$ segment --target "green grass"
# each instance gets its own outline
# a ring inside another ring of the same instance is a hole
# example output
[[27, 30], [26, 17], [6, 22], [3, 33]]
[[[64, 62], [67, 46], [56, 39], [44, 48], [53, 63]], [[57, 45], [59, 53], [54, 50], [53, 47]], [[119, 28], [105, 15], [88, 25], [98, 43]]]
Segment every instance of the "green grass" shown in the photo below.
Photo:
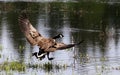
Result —
[[24, 71], [25, 71], [26, 66], [25, 65], [25, 64], [15, 61], [9, 62], [6, 61], [0, 65], [0, 70], [10, 71], [11, 70]]

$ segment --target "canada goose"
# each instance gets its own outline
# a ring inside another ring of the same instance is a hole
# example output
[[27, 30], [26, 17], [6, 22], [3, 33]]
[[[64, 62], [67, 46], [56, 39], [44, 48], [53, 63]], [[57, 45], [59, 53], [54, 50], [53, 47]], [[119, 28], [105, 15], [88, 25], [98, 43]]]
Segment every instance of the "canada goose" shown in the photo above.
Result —
[[[39, 47], [39, 52], [36, 52], [32, 53], [32, 56], [34, 56], [38, 59], [39, 58], [41, 60], [46, 57], [44, 56], [47, 55], [48, 60], [52, 60], [55, 59], [51, 57], [50, 59], [49, 54], [51, 52], [45, 52], [43, 49], [42, 51]], [[60, 50], [70, 48], [76, 45], [78, 45], [84, 41], [85, 40], [80, 41], [79, 43], [73, 44], [68, 44], [65, 48], [64, 46], [60, 48], [62, 49]]]
[[[32, 53], [32, 56], [34, 56], [38, 59], [39, 58], [41, 60], [46, 57], [44, 56], [47, 55], [48, 60], [53, 60], [55, 58], [50, 58], [49, 56], [49, 52], [46, 53], [46, 51], [45, 53], [43, 49], [42, 51], [39, 47], [39, 52], [36, 52]], [[61, 34], [57, 34], [59, 35], [53, 37], [53, 39], [55, 39], [65, 37]]]
[[29, 20], [27, 15], [26, 12], [22, 12], [21, 15], [20, 14], [18, 21], [19, 19], [19, 23], [21, 31], [23, 32], [27, 40], [32, 46], [36, 45], [39, 46], [39, 52], [36, 52], [31, 55], [36, 56], [36, 58], [40, 58], [41, 59], [45, 57], [45, 55], [47, 55], [49, 60], [51, 60], [54, 58], [49, 58], [49, 52], [53, 52], [57, 50], [61, 50], [73, 47], [76, 45], [78, 45], [82, 43], [83, 41], [78, 42], [80, 43], [71, 44], [67, 44], [69, 45], [62, 43], [58, 42], [57, 43], [55, 39], [60, 38], [58, 37], [63, 37], [63, 35], [61, 34], [56, 36], [52, 38], [46, 38], [41, 35], [32, 25]]

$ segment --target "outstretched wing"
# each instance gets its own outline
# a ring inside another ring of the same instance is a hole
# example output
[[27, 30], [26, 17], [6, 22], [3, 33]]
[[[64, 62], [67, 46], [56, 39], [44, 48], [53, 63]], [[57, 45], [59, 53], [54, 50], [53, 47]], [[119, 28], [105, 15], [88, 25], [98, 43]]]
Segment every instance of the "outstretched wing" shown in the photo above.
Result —
[[19, 25], [21, 30], [24, 34], [29, 43], [33, 46], [38, 44], [39, 41], [35, 38], [39, 37], [39, 39], [42, 38], [41, 34], [33, 27], [28, 18], [26, 13], [22, 12], [24, 13], [20, 13], [22, 14], [20, 15], [18, 21], [19, 19]]
[[81, 45], [79, 44], [83, 43], [84, 40], [83, 40], [78, 43], [72, 44], [68, 44], [60, 43], [56, 44], [56, 48], [58, 49], [62, 49], [60, 50], [70, 48], [75, 46], [76, 45]]
[[71, 44], [58, 43], [57, 43], [53, 46], [47, 50], [45, 51], [48, 52], [54, 52], [56, 50], [60, 50], [67, 49], [73, 47], [77, 45], [81, 45], [79, 44], [83, 43], [84, 40], [80, 41], [79, 43]]

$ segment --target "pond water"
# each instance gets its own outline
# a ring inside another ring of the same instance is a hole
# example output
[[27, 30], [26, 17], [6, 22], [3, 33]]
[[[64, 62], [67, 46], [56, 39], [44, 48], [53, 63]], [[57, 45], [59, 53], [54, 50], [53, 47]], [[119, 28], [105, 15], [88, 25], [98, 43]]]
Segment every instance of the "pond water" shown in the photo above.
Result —
[[[94, 1], [68, 2], [19, 2], [15, 1], [11, 2], [7, 2], [1, 1], [0, 4], [0, 67], [0, 71], [1, 75], [68, 75], [115, 75], [120, 74], [120, 41], [120, 6], [119, 2], [106, 2], [99, 2], [99, 0]], [[34, 27], [44, 36], [47, 37], [51, 37], [56, 35], [60, 33], [61, 33], [65, 36], [63, 38], [58, 40], [67, 44], [71, 43], [75, 43], [80, 41], [82, 40], [86, 40], [82, 44], [69, 49], [57, 51], [50, 54], [50, 56], [54, 57], [55, 59], [51, 61], [50, 61], [46, 58], [42, 60], [39, 60], [34, 57], [31, 56], [32, 53], [39, 50], [37, 46], [32, 47], [26, 40], [23, 34], [20, 30], [18, 23], [18, 17], [20, 13], [23, 9], [27, 10], [29, 14], [29, 18]], [[14, 63], [12, 62], [16, 62], [20, 63], [12, 66], [16, 66], [20, 64], [21, 64], [25, 67], [21, 70], [18, 66], [19, 69], [15, 68], [9, 68], [10, 64]], [[5, 63], [9, 63], [9, 65], [7, 64]]]

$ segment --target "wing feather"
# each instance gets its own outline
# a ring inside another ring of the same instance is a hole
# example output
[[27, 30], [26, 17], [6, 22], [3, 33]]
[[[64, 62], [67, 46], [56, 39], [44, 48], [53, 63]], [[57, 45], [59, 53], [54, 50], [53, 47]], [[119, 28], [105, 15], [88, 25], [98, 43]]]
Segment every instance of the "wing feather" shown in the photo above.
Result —
[[[42, 38], [41, 34], [33, 27], [26, 15], [26, 13], [22, 13], [19, 18], [19, 25], [21, 30], [24, 34], [29, 43], [33, 46], [38, 44], [39, 41], [37, 41], [41, 39], [40, 38]], [[40, 39], [36, 39], [38, 36], [39, 38]]]
[[61, 43], [57, 43], [58, 44], [54, 47], [56, 47], [58, 51], [59, 48], [60, 50], [70, 48], [75, 46], [77, 44], [67, 44]]
[[57, 50], [61, 50], [70, 48], [75, 46], [77, 44], [69, 44], [59, 43], [55, 43], [57, 44], [53, 46], [46, 50], [44, 51], [49, 52], [53, 52]]
[[85, 41], [83, 40], [78, 43], [70, 44], [59, 43], [57, 41], [56, 44], [47, 50], [45, 51], [48, 52], [54, 52], [56, 50], [60, 50], [67, 49], [73, 47], [77, 45], [79, 45], [83, 42]]

